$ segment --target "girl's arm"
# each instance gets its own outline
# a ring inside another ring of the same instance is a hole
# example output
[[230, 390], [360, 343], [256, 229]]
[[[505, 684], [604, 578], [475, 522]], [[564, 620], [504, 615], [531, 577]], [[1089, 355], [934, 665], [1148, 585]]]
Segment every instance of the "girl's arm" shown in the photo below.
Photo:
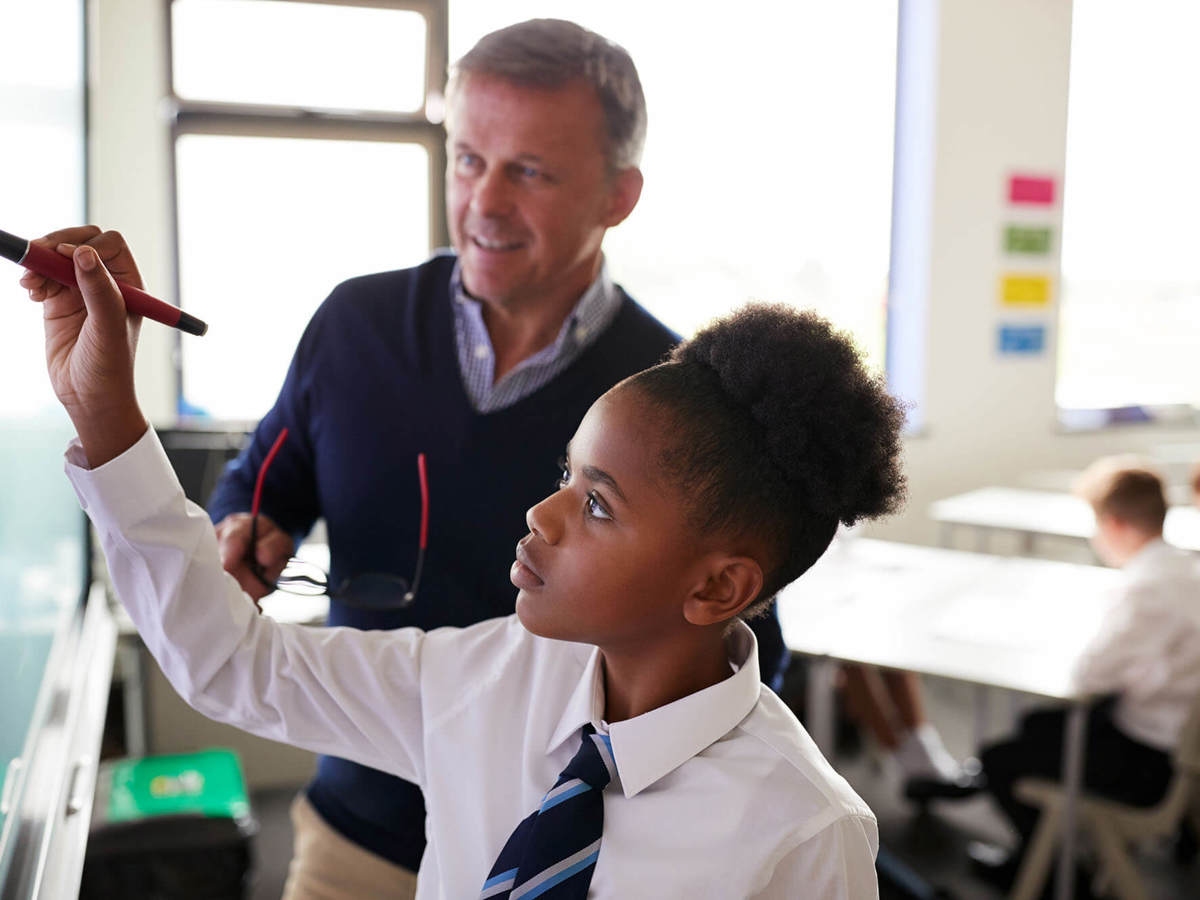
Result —
[[177, 692], [201, 713], [266, 738], [349, 759], [420, 784], [424, 781], [420, 664], [426, 634], [416, 629], [366, 632], [342, 628], [324, 629], [282, 624], [258, 614], [255, 605], [220, 564], [213, 526], [203, 510], [187, 501], [155, 435], [149, 429], [132, 447], [103, 466], [89, 470], [77, 444], [68, 451], [67, 473], [98, 532], [114, 586], [148, 648]]
[[266, 737], [349, 758], [420, 783], [424, 781], [420, 692], [420, 659], [425, 637], [417, 631], [365, 632], [285, 627], [257, 615], [254, 605], [220, 566], [215, 536], [205, 513], [188, 503], [142, 413], [134, 389], [133, 364], [140, 320], [129, 315], [109, 271], [140, 287], [133, 257], [120, 234], [86, 226], [53, 233], [38, 242], [73, 258], [78, 287], [65, 287], [28, 274], [21, 281], [43, 308], [47, 366], [51, 381], [79, 436], [67, 468], [82, 503], [99, 531], [114, 585], [146, 643], [177, 690], [202, 712]]

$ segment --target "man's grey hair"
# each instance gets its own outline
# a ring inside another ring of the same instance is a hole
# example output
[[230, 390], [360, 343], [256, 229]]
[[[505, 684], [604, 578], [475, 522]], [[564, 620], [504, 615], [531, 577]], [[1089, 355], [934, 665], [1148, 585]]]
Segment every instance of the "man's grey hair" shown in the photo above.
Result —
[[495, 77], [523, 87], [555, 89], [580, 79], [596, 91], [604, 112], [606, 127], [605, 154], [610, 174], [639, 165], [645, 139], [647, 118], [644, 94], [634, 63], [626, 50], [613, 42], [572, 22], [558, 19], [533, 19], [486, 34], [452, 67], [447, 92], [448, 102], [452, 109], [455, 92], [464, 78], [474, 75]]

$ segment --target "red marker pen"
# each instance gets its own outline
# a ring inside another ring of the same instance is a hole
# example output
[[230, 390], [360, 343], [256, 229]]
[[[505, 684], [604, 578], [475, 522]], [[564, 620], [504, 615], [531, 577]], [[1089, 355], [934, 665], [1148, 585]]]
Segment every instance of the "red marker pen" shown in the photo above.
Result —
[[[66, 286], [77, 286], [72, 259], [55, 251], [0, 230], [0, 255], [26, 268]], [[117, 285], [124, 299], [128, 311], [195, 335], [204, 335], [208, 327], [206, 323], [178, 308], [156, 298], [137, 288], [118, 281]]]

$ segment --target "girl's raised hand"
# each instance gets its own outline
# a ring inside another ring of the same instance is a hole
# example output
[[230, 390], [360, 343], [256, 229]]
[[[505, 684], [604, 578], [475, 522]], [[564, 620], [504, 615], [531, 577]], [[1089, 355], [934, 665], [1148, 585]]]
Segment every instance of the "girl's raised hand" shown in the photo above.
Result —
[[[21, 279], [35, 301], [43, 303], [47, 366], [55, 393], [74, 423], [90, 467], [94, 468], [114, 458], [138, 440], [148, 427], [137, 403], [133, 378], [133, 364], [140, 318], [127, 316], [122, 298], [93, 241], [101, 236], [96, 229], [70, 229], [45, 237], [41, 242], [57, 241], [56, 250], [73, 256], [78, 288], [65, 287], [36, 276]], [[122, 277], [141, 285], [132, 258], [126, 249], [119, 257]]]

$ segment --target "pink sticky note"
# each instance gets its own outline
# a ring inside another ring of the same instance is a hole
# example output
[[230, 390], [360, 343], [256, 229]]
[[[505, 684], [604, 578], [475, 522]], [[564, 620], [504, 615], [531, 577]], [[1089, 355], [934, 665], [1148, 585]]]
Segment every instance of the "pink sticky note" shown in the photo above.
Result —
[[1055, 180], [1050, 177], [1019, 175], [1010, 176], [1009, 185], [1009, 202], [1015, 204], [1050, 205], [1055, 202]]

